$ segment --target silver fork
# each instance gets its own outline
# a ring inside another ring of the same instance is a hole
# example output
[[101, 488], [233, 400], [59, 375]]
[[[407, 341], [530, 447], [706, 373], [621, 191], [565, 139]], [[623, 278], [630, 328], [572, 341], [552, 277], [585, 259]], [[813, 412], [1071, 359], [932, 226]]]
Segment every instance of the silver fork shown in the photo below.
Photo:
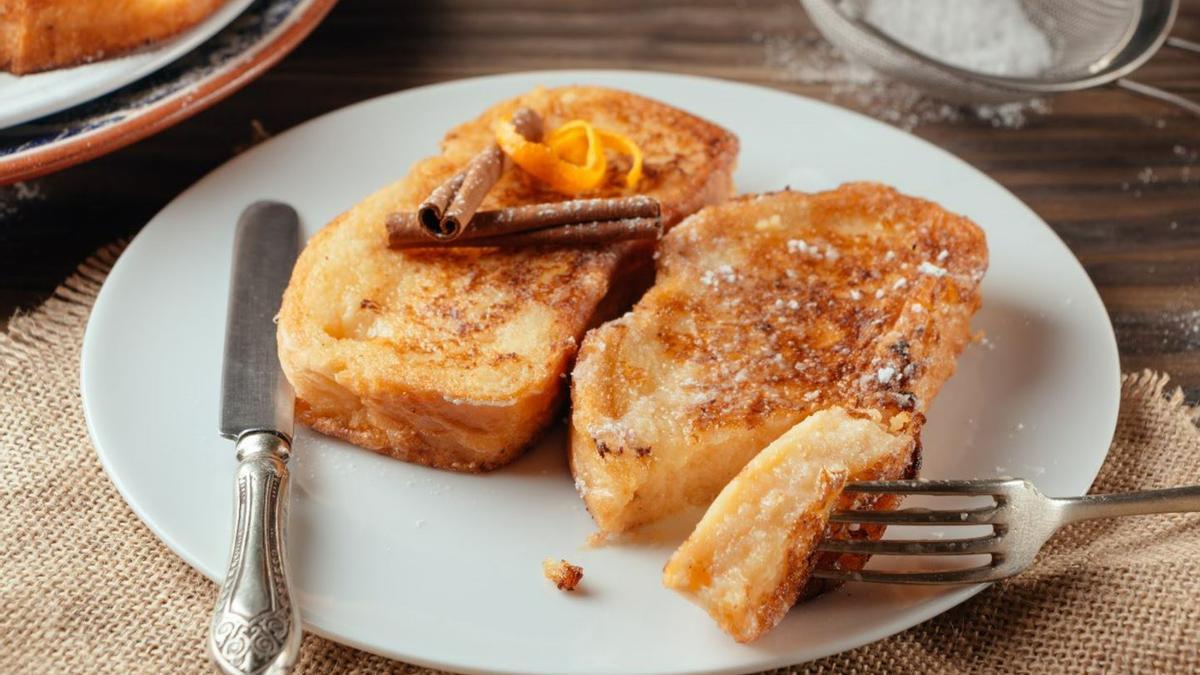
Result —
[[1039, 550], [1060, 527], [1080, 521], [1134, 515], [1200, 511], [1200, 486], [1066, 498], [1047, 498], [1033, 484], [1021, 479], [996, 479], [992, 480], [910, 480], [852, 483], [846, 485], [846, 492], [882, 494], [975, 497], [991, 496], [995, 504], [974, 508], [943, 510], [908, 508], [891, 511], [839, 511], [832, 514], [831, 523], [924, 526], [992, 525], [992, 534], [967, 538], [868, 541], [864, 540], [825, 539], [817, 546], [820, 551], [859, 554], [908, 556], [935, 556], [988, 554], [992, 558], [988, 564], [943, 571], [852, 571], [817, 568], [813, 576], [832, 580], [908, 584], [955, 584], [989, 582], [1013, 576], [1030, 566]]

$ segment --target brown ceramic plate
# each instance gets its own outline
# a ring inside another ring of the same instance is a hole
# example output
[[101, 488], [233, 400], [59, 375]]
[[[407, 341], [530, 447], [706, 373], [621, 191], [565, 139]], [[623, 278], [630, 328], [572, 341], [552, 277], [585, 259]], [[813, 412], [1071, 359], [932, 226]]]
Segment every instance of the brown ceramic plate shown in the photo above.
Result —
[[240, 16], [194, 50], [169, 65], [118, 90], [72, 108], [30, 122], [0, 130], [0, 185], [54, 172], [116, 150], [177, 123], [219, 101], [262, 74], [295, 47], [314, 29], [338, 0], [256, 0]]

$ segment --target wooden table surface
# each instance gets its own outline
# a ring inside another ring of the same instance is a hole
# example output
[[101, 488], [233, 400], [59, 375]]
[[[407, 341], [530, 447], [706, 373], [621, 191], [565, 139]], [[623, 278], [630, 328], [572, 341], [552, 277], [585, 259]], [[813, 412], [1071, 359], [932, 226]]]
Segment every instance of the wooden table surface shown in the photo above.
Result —
[[[466, 0], [348, 0], [340, 4], [302, 46], [262, 78], [216, 106], [163, 133], [89, 163], [20, 186], [0, 187], [0, 322], [17, 309], [34, 307], [86, 256], [101, 245], [131, 235], [181, 191], [252, 142], [254, 121], [273, 133], [357, 101], [418, 85], [475, 75], [533, 69], [603, 67], [685, 72], [754, 82], [856, 107], [863, 102], [831, 85], [800, 82], [778, 48], [816, 36], [796, 0], [714, 0], [679, 2], [525, 0], [487, 2]], [[1109, 88], [1060, 96], [1052, 101], [1052, 112], [1031, 117], [1022, 129], [996, 128], [967, 114], [960, 120], [922, 124], [913, 132], [965, 159], [1014, 192], [1049, 223], [1083, 263], [1103, 297], [1115, 327], [1124, 370], [1151, 368], [1170, 372], [1194, 402], [1200, 399], [1200, 162], [1200, 120], [1171, 107]], [[1200, 57], [1164, 49], [1138, 77], [1200, 100]], [[1174, 34], [1200, 41], [1200, 0], [1185, 0]]]

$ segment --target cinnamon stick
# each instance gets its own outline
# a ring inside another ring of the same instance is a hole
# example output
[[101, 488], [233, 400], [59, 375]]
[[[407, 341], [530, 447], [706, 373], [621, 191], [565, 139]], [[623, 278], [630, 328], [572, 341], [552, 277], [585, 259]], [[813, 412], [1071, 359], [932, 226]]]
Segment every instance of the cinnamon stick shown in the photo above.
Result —
[[431, 235], [437, 238], [449, 235], [443, 228], [442, 222], [446, 210], [463, 183], [465, 176], [465, 172], [459, 172], [436, 188], [418, 208], [418, 217], [423, 228]]
[[[574, 246], [611, 243], [639, 239], [657, 239], [661, 234], [661, 224], [658, 218], [629, 218], [625, 219], [586, 222], [492, 236], [464, 237], [453, 241], [424, 239], [418, 242], [391, 243], [393, 248], [433, 248], [500, 247], [505, 248], [543, 246]], [[413, 220], [412, 214], [395, 214], [389, 221], [389, 230], [395, 222], [398, 227], [412, 227], [412, 224], [400, 224], [400, 220]]]
[[477, 213], [459, 237], [431, 239], [418, 221], [409, 214], [400, 213], [392, 214], [387, 221], [389, 245], [394, 248], [406, 248], [513, 235], [517, 233], [589, 223], [635, 219], [647, 219], [657, 223], [660, 216], [661, 208], [658, 200], [642, 195], [604, 199], [585, 199], [521, 206]]
[[500, 177], [504, 163], [504, 156], [497, 144], [493, 143], [473, 158], [464, 171], [460, 185], [444, 215], [436, 238], [446, 240], [456, 239], [463, 234], [465, 224], [469, 223], [472, 217], [488, 193]]
[[[504, 165], [504, 154], [494, 141], [476, 155], [465, 168], [437, 187], [419, 207], [417, 212], [420, 224], [427, 234], [437, 240], [453, 240], [459, 237], [490, 190], [499, 179]], [[530, 109], [522, 107], [513, 112], [512, 122], [520, 134], [531, 141], [540, 141], [543, 132], [542, 121], [539, 115]]]

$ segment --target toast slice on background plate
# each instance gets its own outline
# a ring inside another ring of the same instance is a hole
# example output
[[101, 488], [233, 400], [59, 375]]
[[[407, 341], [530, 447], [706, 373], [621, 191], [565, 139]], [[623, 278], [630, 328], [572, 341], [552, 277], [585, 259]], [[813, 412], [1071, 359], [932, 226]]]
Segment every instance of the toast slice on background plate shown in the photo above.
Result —
[[226, 1], [224, 0], [0, 0], [0, 71], [22, 74], [90, 62], [118, 55], [177, 34], [204, 20]]
[[857, 183], [813, 195], [789, 191], [741, 198], [698, 212], [662, 239], [656, 282], [631, 312], [588, 333], [573, 374], [570, 456], [576, 483], [589, 510], [603, 532], [618, 533], [693, 506], [706, 506], [761, 449], [812, 413], [834, 407], [877, 412], [886, 427], [899, 415], [917, 419], [955, 368], [955, 358], [969, 340], [969, 319], [981, 303], [978, 288], [988, 260], [983, 232], [969, 220], [877, 184]]
[[[664, 227], [670, 227], [695, 210], [730, 197], [738, 145], [736, 137], [722, 128], [660, 102], [625, 92], [591, 87], [540, 89], [497, 105], [445, 135], [442, 154], [419, 161], [405, 178], [380, 190], [334, 220], [310, 241], [299, 259], [283, 301], [278, 328], [279, 351], [284, 370], [297, 392], [297, 419], [316, 430], [403, 460], [459, 471], [481, 471], [501, 466], [518, 456], [553, 419], [565, 392], [565, 376], [586, 329], [626, 308], [648, 284], [653, 272], [652, 245], [646, 242], [554, 249], [388, 249], [384, 222], [391, 212], [414, 211], [436, 186], [461, 169], [492, 140], [491, 124], [525, 105], [542, 115], [547, 131], [574, 118], [629, 136], [644, 152], [643, 178], [636, 191], [661, 201]], [[566, 200], [521, 170], [510, 165], [482, 204], [483, 209]], [[587, 196], [625, 195], [623, 158], [613, 156], [604, 188]]]

